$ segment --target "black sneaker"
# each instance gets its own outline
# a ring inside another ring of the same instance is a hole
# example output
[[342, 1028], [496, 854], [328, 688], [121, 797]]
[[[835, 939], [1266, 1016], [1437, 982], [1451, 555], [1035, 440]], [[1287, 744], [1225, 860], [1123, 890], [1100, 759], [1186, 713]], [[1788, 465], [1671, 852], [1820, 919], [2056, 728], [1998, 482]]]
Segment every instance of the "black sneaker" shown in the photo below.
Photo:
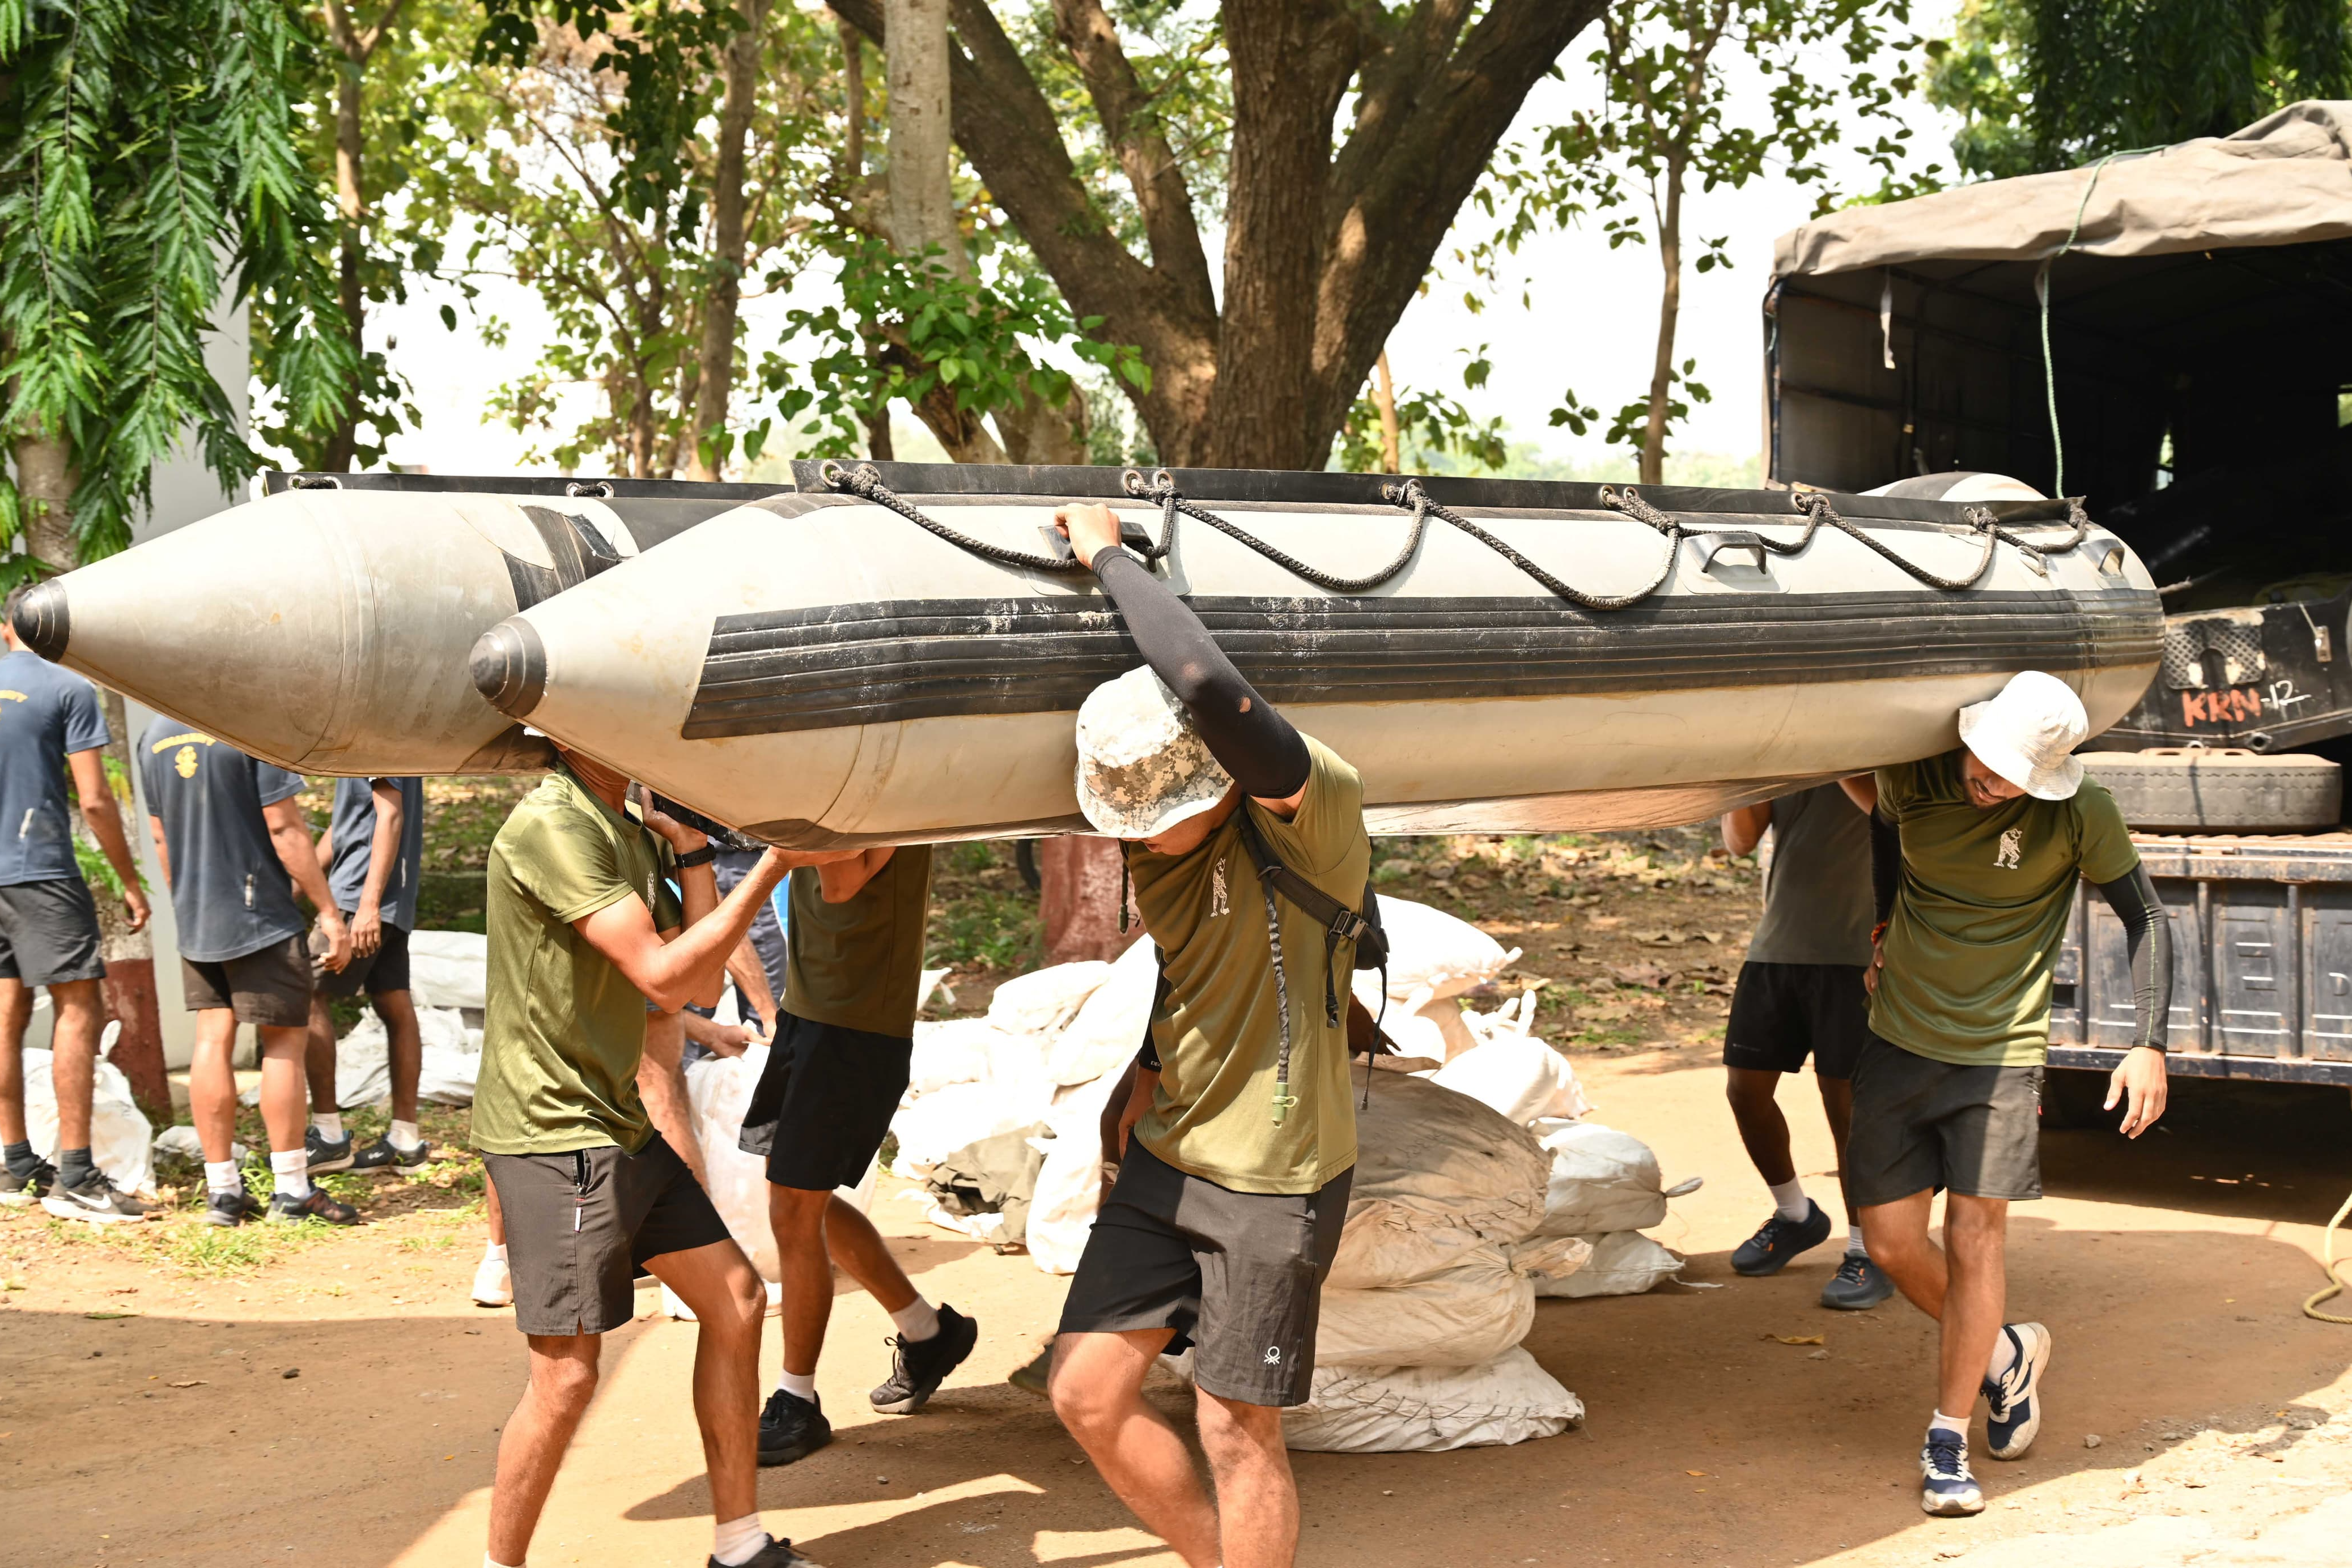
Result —
[[[797, 1552], [789, 1540], [771, 1537], [768, 1544], [743, 1564], [740, 1568], [821, 1568], [818, 1564]], [[714, 1554], [708, 1561], [708, 1568], [724, 1568]]]
[[103, 1173], [94, 1170], [79, 1186], [67, 1187], [60, 1181], [54, 1184], [41, 1200], [42, 1207], [52, 1216], [101, 1225], [142, 1222], [157, 1216], [157, 1207], [119, 1190]]
[[314, 1186], [308, 1197], [297, 1201], [282, 1192], [273, 1195], [265, 1216], [268, 1221], [283, 1223], [316, 1219], [333, 1226], [352, 1226], [361, 1222], [355, 1208], [331, 1197], [321, 1188]]
[[872, 1407], [879, 1413], [909, 1414], [919, 1411], [951, 1372], [966, 1359], [977, 1343], [977, 1322], [942, 1303], [938, 1309], [940, 1330], [933, 1337], [911, 1343], [898, 1335], [888, 1342], [895, 1347], [891, 1377], [870, 1392]]
[[1845, 1254], [1832, 1280], [1824, 1286], [1820, 1298], [1822, 1306], [1837, 1310], [1856, 1311], [1868, 1310], [1890, 1298], [1895, 1289], [1885, 1273], [1864, 1253], [1850, 1251]]
[[1033, 1359], [1009, 1375], [1007, 1380], [1012, 1385], [1041, 1396], [1050, 1396], [1050, 1375], [1055, 1352], [1055, 1340], [1050, 1337]]
[[267, 1207], [258, 1200], [241, 1183], [235, 1191], [208, 1193], [204, 1218], [205, 1224], [218, 1228], [233, 1228], [251, 1219], [261, 1218], [268, 1213]]
[[305, 1129], [305, 1147], [308, 1172], [313, 1176], [350, 1170], [354, 1165], [353, 1139], [348, 1133], [339, 1141], [328, 1142], [314, 1125]]
[[422, 1170], [431, 1158], [430, 1143], [423, 1143], [404, 1151], [383, 1137], [358, 1151], [350, 1160], [348, 1167], [357, 1172], [383, 1172], [408, 1174]]
[[[759, 1429], [757, 1462], [761, 1468], [790, 1464], [830, 1444], [833, 1431], [818, 1405], [780, 1388], [772, 1392], [762, 1411]], [[765, 1556], [753, 1558], [754, 1563], [766, 1562]]]
[[55, 1186], [58, 1174], [54, 1166], [47, 1160], [38, 1160], [29, 1174], [22, 1176], [0, 1165], [0, 1207], [26, 1207], [38, 1201]]
[[1799, 1254], [1822, 1243], [1831, 1234], [1832, 1221], [1817, 1202], [1808, 1199], [1808, 1216], [1801, 1221], [1791, 1221], [1776, 1213], [1732, 1253], [1731, 1265], [1736, 1273], [1755, 1278], [1777, 1273]]

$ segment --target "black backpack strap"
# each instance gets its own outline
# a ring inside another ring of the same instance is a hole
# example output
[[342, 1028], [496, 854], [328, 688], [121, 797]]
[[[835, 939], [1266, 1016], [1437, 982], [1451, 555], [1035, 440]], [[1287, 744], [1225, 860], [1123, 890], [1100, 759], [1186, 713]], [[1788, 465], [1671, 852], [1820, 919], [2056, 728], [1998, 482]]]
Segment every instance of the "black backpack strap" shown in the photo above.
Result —
[[1268, 846], [1244, 804], [1237, 814], [1241, 837], [1263, 882], [1323, 926], [1326, 953], [1326, 1020], [1336, 1025], [1340, 1019], [1335, 988], [1336, 948], [1342, 941], [1357, 942], [1360, 955], [1368, 939], [1377, 947], [1373, 956], [1379, 964], [1385, 966], [1385, 936], [1377, 924], [1319, 888], [1279, 860]]

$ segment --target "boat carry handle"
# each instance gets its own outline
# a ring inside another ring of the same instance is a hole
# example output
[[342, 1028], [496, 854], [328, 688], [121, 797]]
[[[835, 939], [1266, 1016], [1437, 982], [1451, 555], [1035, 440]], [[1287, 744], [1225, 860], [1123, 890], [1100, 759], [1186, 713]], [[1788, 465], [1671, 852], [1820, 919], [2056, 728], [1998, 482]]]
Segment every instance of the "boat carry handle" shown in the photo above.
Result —
[[1759, 535], [1748, 530], [1726, 530], [1721, 532], [1696, 535], [1693, 538], [1711, 541], [1703, 558], [1702, 570], [1710, 572], [1715, 570], [1717, 558], [1726, 551], [1741, 550], [1753, 552], [1755, 570], [1760, 573], [1769, 570], [1769, 552], [1765, 539]]

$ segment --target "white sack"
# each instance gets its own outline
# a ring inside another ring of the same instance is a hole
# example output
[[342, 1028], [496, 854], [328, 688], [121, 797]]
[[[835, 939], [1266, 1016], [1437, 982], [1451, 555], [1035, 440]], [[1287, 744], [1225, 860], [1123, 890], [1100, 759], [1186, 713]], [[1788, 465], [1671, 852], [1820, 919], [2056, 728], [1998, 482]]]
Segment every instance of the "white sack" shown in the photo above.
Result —
[[[1442, 1001], [1496, 977], [1520, 956], [1464, 920], [1426, 904], [1380, 894], [1379, 910], [1389, 945], [1387, 988], [1391, 999], [1401, 1002], [1419, 989]], [[1355, 981], [1358, 996], [1376, 1013], [1381, 982], [1378, 970], [1358, 971]]]
[[1534, 1323], [1535, 1284], [1514, 1269], [1505, 1247], [1490, 1242], [1464, 1255], [1463, 1262], [1428, 1278], [1400, 1286], [1366, 1290], [1323, 1290], [1316, 1355], [1317, 1366], [1468, 1366], [1493, 1360], [1521, 1342]]
[[487, 936], [481, 934], [457, 931], [422, 930], [409, 934], [411, 992], [417, 1008], [486, 1009], [487, 961]]
[[1026, 1236], [1027, 1249], [1040, 1270], [1062, 1275], [1074, 1272], [1103, 1197], [1102, 1155], [1099, 1122], [1105, 1104], [1123, 1075], [1114, 1071], [1095, 1082], [1058, 1096], [1049, 1123], [1055, 1135], [1042, 1145], [1046, 1155], [1034, 1189]]
[[1157, 979], [1157, 968], [1151, 943], [1139, 939], [1115, 963], [1070, 1022], [1050, 1044], [1045, 1054], [1045, 1072], [1056, 1084], [1083, 1084], [1117, 1071], [1137, 1054], [1149, 1019]]
[[1580, 1399], [1542, 1369], [1525, 1349], [1515, 1346], [1489, 1363], [1469, 1367], [1317, 1367], [1307, 1404], [1283, 1412], [1286, 1446], [1293, 1449], [1330, 1452], [1433, 1452], [1469, 1447], [1507, 1445], [1560, 1434], [1581, 1421], [1585, 1411]]
[[[103, 1057], [94, 1066], [90, 1155], [96, 1166], [121, 1191], [152, 1199], [156, 1195], [152, 1173], [152, 1126], [137, 1105], [124, 1073]], [[37, 1155], [54, 1164], [58, 1145], [57, 1109], [52, 1072], [53, 1053], [49, 1051], [27, 1048], [21, 1052], [25, 1114], [28, 1139]], [[109, 1030], [119, 1039], [120, 1025], [110, 1021]], [[105, 1040], [100, 1050], [110, 1047], [111, 1038]]]
[[[693, 1130], [703, 1155], [708, 1193], [732, 1236], [764, 1281], [774, 1281], [781, 1278], [779, 1260], [771, 1228], [764, 1160], [739, 1149], [738, 1141], [751, 1095], [768, 1059], [770, 1047], [753, 1043], [739, 1057], [709, 1056], [685, 1065], [684, 1074]], [[877, 1162], [871, 1162], [858, 1186], [836, 1190], [863, 1213], [870, 1203]]]
[[335, 1048], [335, 1096], [340, 1109], [356, 1109], [376, 1103], [390, 1095], [390, 1084], [387, 1029], [371, 1009], [350, 1031], [337, 1040]]
[[1555, 1279], [1536, 1278], [1532, 1282], [1537, 1295], [1551, 1297], [1584, 1297], [1643, 1293], [1679, 1275], [1684, 1260], [1665, 1247], [1639, 1232], [1630, 1231], [1585, 1238], [1593, 1248], [1588, 1262], [1566, 1277]]
[[990, 1078], [992, 1051], [1006, 1036], [989, 1019], [966, 1019], [935, 1022], [918, 1020], [913, 1029], [908, 1098], [916, 1100], [953, 1084], [977, 1082]]
[[990, 1080], [951, 1084], [899, 1108], [889, 1125], [898, 1143], [892, 1167], [895, 1174], [919, 1179], [946, 1156], [968, 1145], [1006, 1133], [1032, 1127], [1046, 1120], [1052, 1089], [1040, 1079]]
[[988, 1022], [1011, 1034], [1051, 1033], [1067, 1025], [1112, 972], [1112, 965], [1100, 961], [1085, 961], [1048, 967], [1005, 981], [993, 994], [986, 1016]]
[[1468, 1227], [1452, 1223], [1445, 1211], [1412, 1207], [1391, 1199], [1352, 1199], [1327, 1282], [1327, 1289], [1373, 1290], [1409, 1283], [1454, 1267], [1470, 1252], [1493, 1239]]
[[[441, 1104], [470, 1105], [478, 1071], [482, 1031], [467, 1027], [457, 1008], [419, 1006], [415, 1009], [424, 1053], [420, 1074], [419, 1096]], [[339, 1107], [352, 1109], [378, 1104], [390, 1093], [387, 1034], [383, 1021], [372, 1009], [336, 1043], [336, 1097]], [[247, 1104], [257, 1103], [257, 1085], [242, 1098]]]
[[[201, 1140], [194, 1126], [179, 1124], [165, 1129], [156, 1136], [152, 1146], [156, 1155], [169, 1155], [192, 1163], [203, 1163], [204, 1154]], [[244, 1145], [233, 1141], [230, 1146], [230, 1159], [242, 1164], [250, 1151]]]
[[1472, 1230], [1489, 1239], [1516, 1240], [1532, 1233], [1540, 1222], [1549, 1159], [1530, 1134], [1473, 1098], [1411, 1076], [1379, 1073], [1370, 1087], [1369, 1106], [1357, 1113], [1359, 1158], [1351, 1188], [1351, 1213], [1356, 1204], [1384, 1200], [1429, 1218], [1427, 1223]]
[[1432, 1082], [1470, 1096], [1515, 1124], [1524, 1126], [1540, 1118], [1574, 1117], [1591, 1109], [1570, 1061], [1543, 1040], [1520, 1033], [1498, 1032], [1483, 1043], [1445, 1061], [1428, 1080]]
[[422, 1051], [418, 1091], [421, 1101], [452, 1106], [470, 1106], [473, 1102], [480, 1060], [478, 1046], [471, 1051], [460, 1051], [428, 1042]]
[[1656, 1155], [1640, 1140], [1594, 1122], [1546, 1123], [1536, 1129], [1552, 1159], [1540, 1233], [1552, 1237], [1641, 1230], [1663, 1222], [1669, 1208]]

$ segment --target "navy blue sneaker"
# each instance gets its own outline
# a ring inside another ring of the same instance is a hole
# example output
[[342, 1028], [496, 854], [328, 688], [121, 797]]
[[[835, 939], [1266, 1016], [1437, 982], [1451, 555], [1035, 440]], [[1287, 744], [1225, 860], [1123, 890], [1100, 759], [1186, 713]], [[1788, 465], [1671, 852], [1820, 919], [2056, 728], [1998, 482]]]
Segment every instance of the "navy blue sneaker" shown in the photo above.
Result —
[[1731, 1266], [1736, 1273], [1755, 1278], [1777, 1273], [1801, 1253], [1824, 1242], [1832, 1233], [1832, 1220], [1819, 1205], [1809, 1198], [1807, 1218], [1800, 1221], [1788, 1220], [1777, 1212], [1731, 1254]]
[[314, 1124], [305, 1128], [305, 1148], [308, 1172], [312, 1176], [351, 1170], [355, 1157], [352, 1135], [347, 1133], [338, 1141], [329, 1142]]
[[2005, 1325], [2002, 1331], [2016, 1354], [2011, 1367], [1999, 1378], [1987, 1378], [1981, 1386], [1988, 1402], [1988, 1448], [1993, 1458], [2005, 1460], [2023, 1458], [2038, 1433], [2042, 1414], [2037, 1385], [2052, 1359], [2052, 1335], [2039, 1322]]
[[1923, 1480], [1920, 1506], [1927, 1514], [1941, 1517], [1964, 1517], [1981, 1513], [1984, 1505], [1981, 1493], [1969, 1469], [1965, 1435], [1932, 1427], [1919, 1456]]
[[1894, 1287], [1885, 1272], [1864, 1253], [1850, 1251], [1845, 1254], [1832, 1280], [1824, 1286], [1820, 1298], [1822, 1306], [1837, 1310], [1865, 1311], [1884, 1301], [1893, 1294]]

